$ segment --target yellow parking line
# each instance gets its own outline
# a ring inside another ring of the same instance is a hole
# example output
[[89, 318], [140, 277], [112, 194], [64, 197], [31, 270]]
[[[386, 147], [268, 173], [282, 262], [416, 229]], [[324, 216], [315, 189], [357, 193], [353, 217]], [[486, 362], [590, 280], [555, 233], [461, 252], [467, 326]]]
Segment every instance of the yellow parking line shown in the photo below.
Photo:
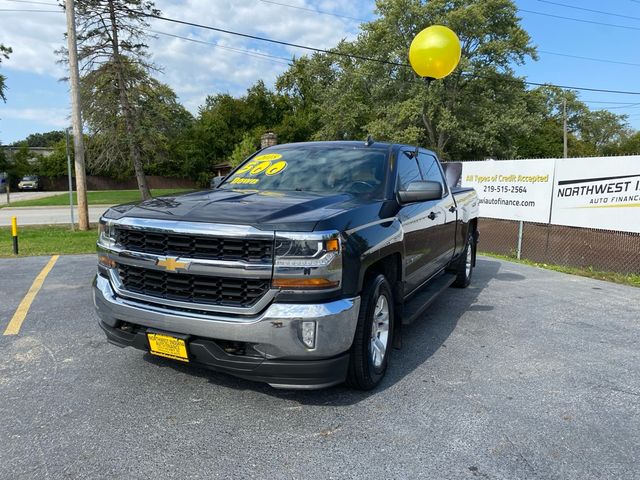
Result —
[[33, 282], [29, 290], [22, 300], [8, 325], [5, 330], [3, 335], [14, 335], [18, 334], [24, 320], [30, 308], [32, 303], [43, 284], [47, 276], [52, 269], [59, 257], [59, 255], [54, 255], [40, 272]]

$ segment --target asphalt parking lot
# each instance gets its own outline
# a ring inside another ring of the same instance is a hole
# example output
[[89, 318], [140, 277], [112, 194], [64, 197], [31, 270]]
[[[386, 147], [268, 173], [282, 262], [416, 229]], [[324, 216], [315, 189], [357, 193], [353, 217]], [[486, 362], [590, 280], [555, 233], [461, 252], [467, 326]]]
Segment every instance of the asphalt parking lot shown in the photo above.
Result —
[[486, 258], [479, 259], [472, 286], [465, 290], [449, 289], [420, 320], [404, 330], [402, 350], [395, 350], [391, 369], [381, 388], [364, 394], [339, 387], [313, 392], [283, 391], [109, 345], [95, 320], [89, 287], [95, 268], [94, 255], [60, 257], [44, 282], [17, 335], [1, 336], [34, 279], [51, 258], [39, 257], [0, 260], [0, 478], [261, 478], [600, 479], [640, 479], [640, 289], [592, 280]]

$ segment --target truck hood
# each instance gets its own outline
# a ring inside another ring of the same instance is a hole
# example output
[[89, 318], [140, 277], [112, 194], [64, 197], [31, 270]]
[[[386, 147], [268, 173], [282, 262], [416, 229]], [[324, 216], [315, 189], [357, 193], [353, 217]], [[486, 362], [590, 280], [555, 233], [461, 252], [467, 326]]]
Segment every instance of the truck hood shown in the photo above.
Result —
[[285, 192], [230, 190], [224, 189], [198, 192], [176, 196], [159, 197], [137, 204], [126, 204], [110, 208], [105, 214], [105, 218], [118, 219], [127, 217], [157, 219], [171, 221], [182, 221], [250, 225], [264, 230], [312, 231], [319, 221], [378, 202], [358, 199], [349, 194], [322, 195], [309, 192]]

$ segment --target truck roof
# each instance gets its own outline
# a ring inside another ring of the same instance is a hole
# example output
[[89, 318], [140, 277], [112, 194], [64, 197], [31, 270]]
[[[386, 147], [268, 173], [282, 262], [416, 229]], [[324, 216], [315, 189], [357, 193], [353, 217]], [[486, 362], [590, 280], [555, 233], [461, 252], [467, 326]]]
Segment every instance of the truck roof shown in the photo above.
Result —
[[[322, 141], [298, 142], [275, 145], [267, 148], [276, 148], [302, 145], [334, 147], [357, 147], [377, 149], [406, 148], [416, 149], [415, 145], [402, 144], [398, 143], [379, 142], [375, 141], [367, 146], [366, 141], [342, 140], [339, 141]], [[428, 149], [422, 147], [418, 147], [423, 151], [431, 153], [435, 155], [435, 153]]]

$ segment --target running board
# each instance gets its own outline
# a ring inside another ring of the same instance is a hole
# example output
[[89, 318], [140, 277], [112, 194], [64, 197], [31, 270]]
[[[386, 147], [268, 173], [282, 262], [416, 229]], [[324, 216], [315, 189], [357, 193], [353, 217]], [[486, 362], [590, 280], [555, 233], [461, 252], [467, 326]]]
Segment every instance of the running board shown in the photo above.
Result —
[[410, 301], [405, 303], [403, 308], [402, 323], [404, 325], [410, 324], [420, 316], [440, 294], [452, 284], [456, 278], [456, 274], [450, 273], [445, 273], [440, 276], [429, 283], [413, 296]]

